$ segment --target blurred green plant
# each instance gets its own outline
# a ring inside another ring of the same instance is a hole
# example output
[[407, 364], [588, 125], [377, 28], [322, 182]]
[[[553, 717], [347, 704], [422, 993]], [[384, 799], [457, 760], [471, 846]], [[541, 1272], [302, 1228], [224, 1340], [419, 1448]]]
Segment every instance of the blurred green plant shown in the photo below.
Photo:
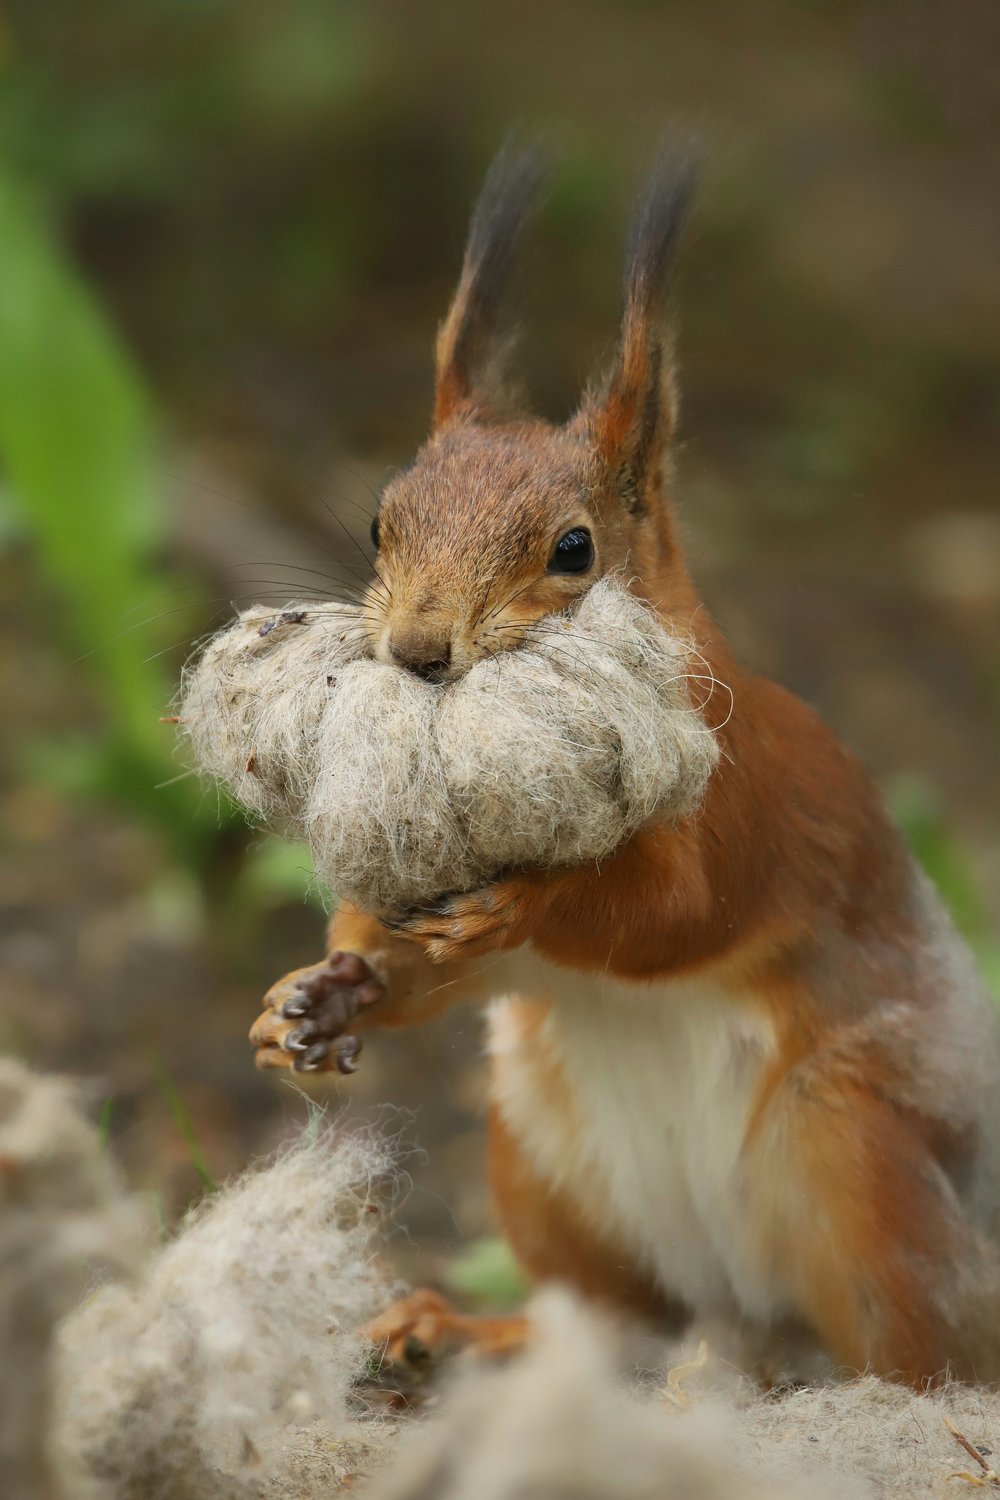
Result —
[[102, 1102], [98, 1118], [98, 1129], [100, 1142], [102, 1150], [106, 1150], [110, 1143], [114, 1110], [114, 1096], [108, 1096]]
[[445, 1273], [445, 1280], [449, 1291], [473, 1306], [502, 1310], [521, 1305], [528, 1295], [529, 1286], [506, 1240], [499, 1236], [474, 1240], [450, 1262]]
[[993, 930], [972, 855], [960, 837], [950, 828], [933, 788], [922, 778], [904, 777], [896, 780], [889, 791], [890, 803], [912, 851], [941, 894], [957, 926], [969, 943], [996, 998], [1000, 1003], [1000, 942]]
[[[161, 534], [161, 515], [153, 481], [151, 413], [138, 375], [31, 194], [0, 163], [0, 459], [13, 512], [34, 545], [42, 571], [69, 607], [60, 631], [66, 644], [80, 651], [101, 696], [107, 729], [102, 737], [31, 748], [32, 773], [69, 784], [76, 791], [110, 794], [131, 804], [189, 854], [207, 831], [195, 815], [196, 789], [176, 779], [171, 730], [158, 722], [170, 697], [170, 687], [156, 654], [164, 632], [145, 620], [163, 594], [164, 577], [149, 564]], [[169, 614], [175, 632], [178, 618], [197, 619], [193, 603]]]
[[273, 905], [305, 899], [322, 910], [328, 905], [328, 894], [316, 875], [311, 853], [307, 845], [275, 835], [266, 835], [251, 842], [244, 862], [233, 888], [233, 902], [238, 908], [258, 913]]
[[27, 537], [44, 579], [69, 608], [55, 630], [91, 681], [102, 707], [102, 729], [20, 746], [24, 772], [72, 797], [113, 798], [159, 831], [182, 867], [225, 875], [212, 904], [231, 913], [234, 926], [283, 901], [310, 897], [323, 904], [307, 850], [276, 838], [258, 839], [243, 851], [241, 811], [225, 796], [212, 801], [173, 758], [174, 730], [160, 722], [173, 695], [176, 660], [167, 641], [190, 639], [205, 619], [200, 590], [165, 570], [157, 557], [166, 526], [154, 479], [152, 412], [137, 372], [35, 198], [0, 161], [0, 469], [6, 482], [0, 546]]
[[161, 1094], [187, 1149], [190, 1164], [206, 1192], [215, 1193], [219, 1185], [209, 1167], [206, 1155], [193, 1120], [178, 1087], [161, 1057], [153, 1052], [150, 1057], [150, 1063]]

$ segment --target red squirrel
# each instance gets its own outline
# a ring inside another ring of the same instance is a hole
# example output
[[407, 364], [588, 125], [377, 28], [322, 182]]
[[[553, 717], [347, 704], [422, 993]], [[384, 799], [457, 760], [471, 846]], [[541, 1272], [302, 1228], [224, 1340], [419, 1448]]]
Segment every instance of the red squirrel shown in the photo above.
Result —
[[[437, 340], [433, 431], [411, 466], [385, 488], [373, 528], [377, 571], [365, 598], [365, 620], [376, 659], [446, 684], [488, 654], [516, 649], [531, 622], [572, 607], [599, 578], [615, 571], [703, 656], [713, 684], [701, 711], [718, 732], [722, 755], [700, 810], [678, 826], [646, 826], [600, 866], [515, 871], [387, 922], [342, 903], [329, 926], [327, 958], [276, 983], [251, 1034], [259, 1066], [351, 1071], [365, 1030], [412, 1024], [465, 997], [487, 999], [491, 1072], [489, 1162], [496, 1207], [513, 1251], [532, 1279], [564, 1281], [587, 1297], [679, 1329], [691, 1318], [731, 1318], [764, 1362], [783, 1339], [843, 1366], [925, 1385], [948, 1371], [963, 1378], [1000, 1379], [1000, 1037], [989, 997], [934, 891], [914, 863], [868, 772], [804, 703], [734, 660], [693, 584], [678, 540], [670, 450], [678, 416], [674, 363], [662, 324], [664, 285], [691, 191], [691, 173], [662, 157], [633, 216], [618, 342], [609, 373], [561, 427], [520, 412], [498, 376], [497, 306], [514, 247], [541, 180], [533, 155], [507, 152], [494, 163], [473, 216], [458, 288]], [[431, 1294], [416, 1294], [379, 1319], [373, 1335], [399, 1355], [409, 1336], [471, 1339], [499, 1350], [523, 1338], [524, 1320], [467, 1320]]]

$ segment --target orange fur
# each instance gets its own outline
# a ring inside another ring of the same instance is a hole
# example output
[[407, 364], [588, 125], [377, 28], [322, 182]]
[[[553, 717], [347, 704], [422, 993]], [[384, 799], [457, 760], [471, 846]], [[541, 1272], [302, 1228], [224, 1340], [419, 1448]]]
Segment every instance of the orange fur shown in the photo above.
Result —
[[489, 1159], [491, 1189], [510, 1244], [524, 1269], [538, 1282], [557, 1280], [572, 1284], [585, 1297], [676, 1330], [687, 1322], [687, 1310], [661, 1292], [651, 1280], [630, 1264], [628, 1252], [611, 1238], [602, 1240], [584, 1220], [573, 1203], [534, 1173], [497, 1109], [490, 1116]]
[[777, 1119], [757, 1139], [755, 1214], [768, 1252], [788, 1267], [801, 1313], [810, 1321], [839, 1363], [855, 1371], [870, 1368], [920, 1384], [942, 1377], [949, 1368], [964, 1379], [974, 1377], [944, 1313], [934, 1305], [933, 1280], [960, 1252], [945, 1191], [932, 1173], [920, 1132], [872, 1088], [873, 1081], [810, 1074], [808, 1066], [800, 1068], [776, 1109]]

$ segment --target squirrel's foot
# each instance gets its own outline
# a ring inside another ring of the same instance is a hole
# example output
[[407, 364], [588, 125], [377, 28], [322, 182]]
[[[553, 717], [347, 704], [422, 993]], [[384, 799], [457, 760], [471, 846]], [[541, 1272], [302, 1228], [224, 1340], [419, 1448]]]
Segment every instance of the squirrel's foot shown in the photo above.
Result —
[[522, 1316], [487, 1317], [460, 1313], [440, 1294], [428, 1289], [422, 1289], [392, 1303], [385, 1311], [361, 1329], [362, 1336], [374, 1343], [382, 1365], [422, 1373], [445, 1355], [465, 1351], [487, 1358], [501, 1358], [516, 1353], [525, 1345], [530, 1329], [529, 1319]]
[[396, 934], [421, 945], [431, 962], [440, 963], [518, 946], [525, 938], [523, 917], [527, 884], [523, 877], [509, 877], [473, 891], [448, 895], [429, 905], [414, 909], [397, 918], [385, 919], [384, 924]]
[[265, 995], [265, 1009], [249, 1032], [258, 1068], [289, 1067], [301, 1072], [338, 1071], [342, 1073], [355, 1072], [362, 1041], [348, 1030], [358, 1015], [382, 998], [384, 986], [360, 954], [333, 952], [323, 963], [294, 971], [279, 981]]

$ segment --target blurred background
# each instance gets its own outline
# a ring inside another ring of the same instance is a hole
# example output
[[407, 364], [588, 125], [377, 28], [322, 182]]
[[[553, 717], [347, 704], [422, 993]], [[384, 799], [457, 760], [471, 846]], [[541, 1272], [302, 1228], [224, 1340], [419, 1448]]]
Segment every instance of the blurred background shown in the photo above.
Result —
[[[92, 1080], [93, 1103], [136, 1184], [154, 1191], [168, 1221], [200, 1190], [271, 1146], [306, 1107], [286, 1080], [254, 1073], [244, 1035], [271, 980], [321, 955], [324, 900], [303, 851], [257, 833], [182, 773], [164, 716], [191, 645], [243, 602], [281, 602], [362, 575], [378, 488], [424, 437], [430, 408], [432, 340], [459, 266], [466, 216], [489, 158], [511, 126], [547, 134], [562, 161], [520, 276], [523, 369], [538, 409], [562, 417], [612, 341], [627, 202], [664, 126], [697, 132], [708, 167], [675, 295], [684, 399], [679, 495], [696, 576], [740, 654], [817, 705], [875, 770], [914, 845], [1000, 988], [1000, 506], [997, 489], [1000, 202], [1000, 13], [993, 0], [798, 3], [794, 0], [551, 0], [547, 5], [316, 0], [7, 0], [0, 32], [0, 1048]], [[483, 1170], [478, 1017], [471, 1008], [412, 1034], [372, 1038], [357, 1077], [321, 1097], [402, 1132], [413, 1185], [399, 1212], [401, 1239], [455, 1279], [496, 1264]]]

